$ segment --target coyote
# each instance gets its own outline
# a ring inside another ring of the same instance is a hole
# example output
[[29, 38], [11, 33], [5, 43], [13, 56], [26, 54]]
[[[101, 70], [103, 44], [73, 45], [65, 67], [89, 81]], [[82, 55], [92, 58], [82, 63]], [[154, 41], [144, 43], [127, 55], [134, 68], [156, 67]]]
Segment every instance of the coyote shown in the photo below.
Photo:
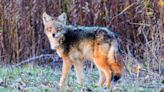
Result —
[[66, 83], [65, 82], [72, 65], [74, 66], [76, 72], [78, 83], [82, 84], [84, 75], [83, 74], [83, 61], [89, 60], [94, 62], [94, 63], [97, 67], [99, 71], [99, 79], [98, 86], [103, 86], [104, 82], [105, 82], [107, 88], [110, 88], [111, 84], [110, 83], [112, 79], [117, 80], [120, 78], [123, 72], [123, 65], [121, 57], [122, 55], [120, 52], [119, 43], [117, 38], [115, 34], [107, 28], [105, 27], [101, 27], [97, 26], [93, 27], [77, 26], [68, 25], [66, 24], [67, 18], [66, 14], [64, 13], [57, 17], [53, 17], [47, 14], [48, 13], [43, 13], [43, 17], [42, 15], [44, 26], [44, 31], [48, 38], [52, 49], [56, 50], [57, 54], [63, 59], [63, 63], [62, 74], [59, 85], [62, 89], [64, 87]]

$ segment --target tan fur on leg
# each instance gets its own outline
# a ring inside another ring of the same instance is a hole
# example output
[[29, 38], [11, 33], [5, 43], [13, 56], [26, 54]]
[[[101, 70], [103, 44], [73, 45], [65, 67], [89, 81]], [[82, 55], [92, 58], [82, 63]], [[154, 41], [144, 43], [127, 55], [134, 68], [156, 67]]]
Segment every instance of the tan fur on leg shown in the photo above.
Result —
[[[103, 58], [98, 57], [100, 58], [95, 58], [95, 63], [99, 70], [100, 70], [105, 74], [106, 82], [106, 87], [109, 88], [110, 88], [111, 85], [110, 84], [112, 76], [111, 77], [112, 73], [108, 65], [104, 60], [107, 60]], [[103, 62], [103, 63], [102, 64], [102, 62]]]
[[100, 70], [99, 71], [99, 79], [98, 86], [101, 87], [102, 87], [105, 81], [105, 77], [104, 73]]
[[74, 65], [77, 77], [77, 81], [79, 84], [83, 84], [84, 79], [82, 78], [84, 77], [83, 70], [83, 63], [81, 62], [79, 62], [75, 64]]
[[64, 59], [62, 71], [62, 75], [60, 79], [60, 84], [59, 82], [60, 89], [63, 89], [64, 88], [66, 79], [70, 70], [72, 65], [70, 61], [65, 59]]

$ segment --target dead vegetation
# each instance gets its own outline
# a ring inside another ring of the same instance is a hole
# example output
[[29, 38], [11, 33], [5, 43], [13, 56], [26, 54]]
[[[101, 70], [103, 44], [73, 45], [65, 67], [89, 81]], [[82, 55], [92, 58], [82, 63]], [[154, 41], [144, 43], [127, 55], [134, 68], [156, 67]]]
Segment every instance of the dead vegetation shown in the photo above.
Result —
[[[43, 31], [43, 26], [41, 18], [41, 14], [45, 11], [51, 15], [56, 16], [65, 11], [68, 15], [68, 24], [78, 25], [93, 26], [103, 26], [110, 27], [117, 33], [121, 43], [123, 46], [123, 51], [126, 56], [125, 62], [126, 68], [125, 74], [127, 74], [122, 78], [127, 78], [127, 82], [136, 83], [135, 87], [143, 86], [143, 88], [147, 88], [151, 87], [156, 89], [161, 87], [163, 81], [164, 83], [164, 8], [161, 4], [162, 0], [0, 0], [0, 64], [13, 64], [18, 63], [18, 66], [23, 61], [32, 62], [29, 60], [35, 61], [35, 57], [45, 54], [49, 54], [49, 43]], [[37, 59], [36, 61], [44, 61], [48, 60], [48, 62], [52, 61], [52, 58], [41, 59]], [[54, 61], [58, 61], [59, 58], [55, 59]], [[123, 84], [128, 83], [126, 82], [122, 82]], [[144, 84], [145, 85], [139, 85]]]

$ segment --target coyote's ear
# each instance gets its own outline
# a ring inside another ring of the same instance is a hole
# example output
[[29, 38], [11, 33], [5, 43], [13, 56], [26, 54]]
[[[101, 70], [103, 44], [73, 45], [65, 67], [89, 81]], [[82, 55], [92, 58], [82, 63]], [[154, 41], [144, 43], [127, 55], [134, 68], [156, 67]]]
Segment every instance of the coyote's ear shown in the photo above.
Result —
[[53, 18], [45, 12], [44, 12], [42, 16], [43, 22], [45, 24], [48, 22], [53, 20]]
[[58, 21], [59, 19], [62, 23], [66, 24], [67, 20], [67, 16], [66, 13], [62, 13], [59, 17], [58, 15]]

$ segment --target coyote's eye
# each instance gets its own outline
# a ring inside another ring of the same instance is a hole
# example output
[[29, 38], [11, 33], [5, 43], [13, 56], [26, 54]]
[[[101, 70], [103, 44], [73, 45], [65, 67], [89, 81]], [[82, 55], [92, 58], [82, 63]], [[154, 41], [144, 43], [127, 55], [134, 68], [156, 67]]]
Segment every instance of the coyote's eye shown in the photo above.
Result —
[[57, 27], [56, 30], [57, 32], [61, 31], [61, 27]]
[[52, 28], [53, 27], [48, 27], [47, 30], [49, 32], [51, 32]]

